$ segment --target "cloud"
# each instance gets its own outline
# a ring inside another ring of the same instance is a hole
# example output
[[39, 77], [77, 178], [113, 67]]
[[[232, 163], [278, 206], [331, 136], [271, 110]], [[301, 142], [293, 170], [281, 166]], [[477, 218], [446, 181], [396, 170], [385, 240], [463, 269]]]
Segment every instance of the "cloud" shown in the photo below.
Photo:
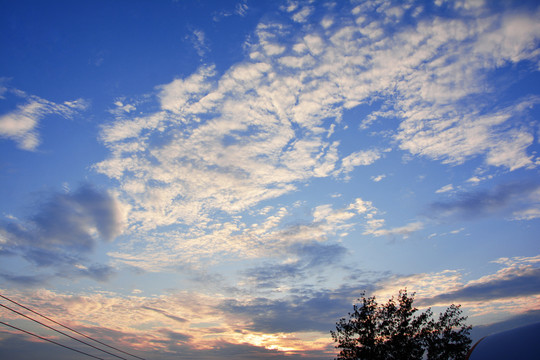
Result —
[[307, 21], [307, 20], [314, 10], [313, 8], [308, 6], [304, 6], [292, 16], [292, 19], [297, 22], [302, 23]]
[[[536, 256], [524, 258], [506, 258], [495, 261], [504, 268], [495, 273], [464, 283], [464, 274], [458, 270], [447, 270], [435, 273], [407, 275], [360, 273], [346, 284], [333, 288], [321, 288], [317, 290], [300, 284], [293, 286], [286, 294], [274, 292], [268, 295], [233, 297], [225, 295], [223, 291], [214, 291], [207, 295], [186, 290], [169, 292], [158, 297], [121, 296], [111, 291], [78, 296], [58, 293], [43, 289], [31, 290], [13, 290], [11, 297], [15, 299], [30, 299], [28, 305], [47, 314], [56, 314], [55, 320], [62, 322], [75, 320], [80, 323], [76, 328], [106, 342], [111, 341], [122, 348], [131, 349], [138, 354], [150, 351], [166, 358], [172, 353], [177, 354], [180, 349], [187, 358], [212, 358], [223, 357], [220, 346], [229, 347], [231, 352], [248, 349], [250, 355], [284, 351], [306, 356], [310, 351], [317, 350], [327, 358], [333, 348], [327, 332], [334, 328], [336, 321], [352, 309], [352, 302], [366, 290], [382, 301], [397, 294], [398, 290], [406, 287], [410, 293], [416, 292], [416, 304], [422, 306], [447, 304], [460, 299], [466, 302], [464, 309], [473, 314], [483, 305], [488, 312], [500, 305], [482, 300], [487, 298], [500, 299], [513, 303], [509, 316], [524, 314], [539, 303], [529, 295], [534, 292], [526, 289], [525, 282], [539, 277], [536, 271], [540, 258]], [[310, 244], [298, 251], [318, 260], [324, 252], [324, 246]], [[478, 289], [483, 286], [488, 290], [484, 295]], [[536, 279], [531, 283], [537, 294]], [[513, 286], [504, 281], [515, 281]], [[7, 321], [13, 319], [7, 314]]]
[[535, 219], [540, 218], [540, 208], [531, 208], [529, 209], [521, 210], [513, 212], [513, 219], [518, 220], [531, 220]]
[[477, 218], [497, 214], [505, 214], [511, 218], [522, 220], [534, 219], [537, 211], [540, 205], [540, 184], [529, 182], [524, 183], [511, 183], [500, 185], [490, 191], [478, 191], [458, 194], [456, 199], [443, 202], [436, 202], [430, 205], [430, 212], [433, 216], [440, 217], [454, 216], [465, 219]]
[[80, 99], [73, 101], [69, 101], [59, 104], [40, 98], [36, 96], [28, 95], [22, 91], [14, 89], [8, 89], [5, 92], [16, 96], [17, 100], [23, 99], [24, 103], [18, 105], [16, 109], [6, 114], [0, 115], [0, 137], [7, 138], [15, 141], [20, 149], [31, 151], [35, 151], [40, 143], [40, 138], [38, 130], [41, 120], [47, 116], [52, 115], [58, 115], [70, 119], [80, 111], [86, 109], [87, 104], [84, 100]]
[[471, 281], [461, 288], [429, 298], [423, 299], [423, 303], [428, 304], [433, 304], [443, 302], [458, 302], [489, 301], [501, 299], [523, 297], [540, 294], [540, 268], [536, 264], [540, 263], [539, 257], [534, 257], [524, 259], [516, 258], [506, 267], [491, 275], [485, 276], [475, 281]]
[[41, 275], [16, 275], [8, 273], [0, 273], [0, 277], [9, 282], [20, 286], [29, 287], [43, 286], [49, 279], [49, 276]]
[[458, 270], [449, 269], [428, 273], [421, 273], [404, 275], [402, 274], [388, 274], [384, 277], [375, 280], [373, 283], [372, 295], [382, 300], [386, 300], [397, 294], [401, 289], [406, 289], [418, 299], [418, 305], [423, 306], [422, 299], [432, 297], [439, 294], [453, 291], [463, 286], [463, 274]]
[[332, 296], [330, 290], [311, 294], [294, 296], [289, 299], [274, 300], [262, 298], [245, 301], [231, 299], [222, 302], [219, 307], [222, 311], [250, 320], [245, 329], [252, 331], [267, 333], [286, 333], [310, 331], [328, 332], [336, 322], [350, 306], [350, 299], [346, 299], [339, 296]]
[[[101, 137], [111, 156], [94, 166], [97, 171], [118, 181], [122, 200], [131, 206], [130, 228], [141, 241], [152, 239], [170, 253], [155, 248], [170, 264], [180, 259], [178, 253], [193, 253], [193, 243], [213, 244], [196, 250], [209, 258], [213, 252], [260, 254], [254, 247], [268, 246], [272, 250], [283, 244], [276, 229], [267, 237], [256, 233], [262, 223], [230, 220], [241, 212], [295, 191], [312, 179], [332, 177], [352, 171], [357, 166], [373, 164], [382, 154], [370, 144], [359, 141], [347, 153], [334, 136], [346, 112], [376, 97], [383, 105], [367, 115], [361, 127], [365, 131], [376, 122], [390, 117], [395, 125], [386, 135], [402, 151], [450, 164], [459, 164], [477, 157], [487, 165], [512, 170], [536, 167], [534, 156], [529, 150], [536, 130], [526, 117], [538, 105], [538, 98], [509, 98], [498, 106], [492, 106], [505, 94], [490, 82], [490, 77], [502, 64], [537, 63], [540, 57], [534, 46], [540, 37], [535, 12], [485, 12], [478, 19], [458, 18], [459, 8], [442, 18], [414, 5], [403, 11], [389, 3], [366, 3], [352, 9], [345, 5], [335, 6], [333, 25], [320, 21], [304, 24], [303, 19], [317, 16], [318, 12], [293, 1], [281, 7], [288, 17], [281, 21], [275, 17], [258, 24], [245, 46], [246, 58], [219, 73], [213, 65], [202, 66], [192, 74], [159, 86], [147, 98], [158, 108], [145, 114], [124, 113], [102, 129]], [[321, 224], [297, 225], [279, 233], [287, 241], [324, 238], [331, 222], [321, 218]], [[382, 229], [381, 220], [373, 219], [366, 232], [376, 236], [400, 234], [406, 236], [422, 227], [420, 221], [392, 229]], [[114, 253], [124, 261], [158, 263], [158, 257], [122, 250]], [[527, 208], [517, 208], [514, 218], [536, 218], [533, 204]], [[173, 224], [185, 228], [172, 233], [159, 232]], [[348, 211], [336, 211], [333, 216], [348, 216]], [[447, 209], [459, 209], [459, 204], [448, 203]], [[521, 21], [525, 30], [515, 30], [515, 24]]]
[[247, 13], [249, 8], [246, 2], [241, 2], [243, 3], [238, 3], [235, 8], [235, 13], [242, 17], [246, 16]]
[[366, 230], [362, 233], [365, 235], [373, 235], [377, 237], [382, 236], [390, 236], [401, 235], [405, 239], [413, 233], [423, 229], [424, 225], [422, 222], [418, 221], [410, 223], [404, 226], [387, 229], [382, 228], [385, 222], [383, 219], [375, 219], [371, 220], [368, 220]]
[[93, 264], [88, 267], [80, 264], [75, 264], [75, 270], [71, 269], [71, 268], [61, 273], [57, 273], [57, 276], [62, 277], [87, 277], [100, 282], [105, 282], [109, 280], [112, 276], [116, 274], [116, 270], [112, 266], [100, 264]]
[[371, 281], [372, 286], [368, 295], [375, 295], [378, 299], [385, 300], [397, 294], [399, 290], [406, 288], [409, 293], [415, 293], [415, 304], [420, 307], [434, 306], [438, 307], [447, 306], [452, 303], [461, 304], [466, 313], [473, 324], [495, 322], [532, 311], [539, 311], [538, 307], [540, 296], [538, 265], [540, 261], [540, 256], [527, 257], [502, 258], [492, 262], [502, 265], [499, 270], [471, 280], [465, 280], [471, 276], [460, 269], [452, 269], [429, 273], [421, 273], [408, 275], [396, 274], [387, 274]]
[[259, 288], [278, 288], [289, 280], [297, 283], [305, 279], [316, 272], [320, 275], [327, 267], [340, 264], [347, 252], [346, 248], [339, 244], [322, 244], [315, 242], [291, 245], [285, 252], [287, 258], [281, 263], [270, 263], [253, 268], [248, 269], [243, 272], [246, 277], [246, 283], [251, 284]]
[[195, 49], [196, 49], [197, 53], [200, 57], [204, 57], [209, 50], [205, 34], [202, 30], [193, 30], [191, 36], [189, 36], [189, 38]]
[[[18, 254], [37, 266], [49, 266], [67, 264], [75, 265], [94, 249], [98, 240], [111, 241], [123, 231], [124, 223], [124, 215], [120, 205], [116, 199], [107, 192], [99, 191], [88, 185], [83, 185], [76, 192], [66, 194], [62, 193], [53, 194], [50, 198], [39, 206], [35, 214], [25, 222], [20, 221], [5, 223], [0, 226], [0, 234], [3, 240], [2, 247]], [[77, 274], [103, 280], [110, 276], [110, 268], [96, 265], [88, 268], [80, 267], [75, 270]]]
[[[328, 204], [315, 207], [312, 212], [313, 220], [290, 223], [285, 222], [291, 214], [291, 209], [284, 207], [275, 209], [265, 208], [250, 222], [242, 222], [239, 218], [221, 223], [209, 223], [208, 228], [203, 230], [196, 227], [176, 231], [150, 232], [139, 238], [131, 235], [132, 241], [116, 251], [107, 254], [121, 263], [143, 268], [148, 271], [157, 271], [175, 268], [180, 264], [191, 266], [202, 263], [212, 264], [216, 262], [216, 252], [222, 256], [246, 259], [263, 258], [290, 260], [290, 257], [298, 257], [293, 264], [284, 265], [278, 270], [279, 265], [275, 265], [275, 271], [283, 272], [287, 271], [303, 273], [307, 264], [319, 250], [323, 253], [328, 250], [331, 254], [338, 255], [342, 248], [332, 244], [332, 240], [339, 238], [355, 225], [359, 218], [376, 212], [371, 203], [358, 198], [340, 209], [334, 209]], [[318, 261], [324, 260], [321, 253]]]
[[146, 310], [154, 311], [155, 312], [161, 314], [166, 317], [173, 320], [178, 322], [183, 323], [187, 322], [187, 320], [183, 318], [173, 315], [170, 314], [163, 310], [157, 309], [147, 306], [143, 306], [142, 308]]
[[2, 358], [15, 359], [24, 355], [21, 354], [30, 354], [29, 356], [36, 356], [31, 354], [40, 354], [39, 357], [44, 360], [52, 360], [56, 359], [61, 360], [73, 360], [73, 352], [67, 350], [58, 346], [54, 346], [44, 341], [35, 341], [35, 338], [20, 332], [12, 333], [3, 329], [2, 335], [0, 338], [0, 355]]
[[365, 166], [373, 164], [377, 160], [381, 157], [380, 152], [373, 150], [369, 150], [365, 151], [355, 152], [345, 157], [341, 160], [342, 164], [341, 172], [347, 173], [351, 172], [355, 167], [360, 166]]
[[443, 193], [448, 192], [454, 190], [454, 188], [452, 184], [448, 184], [439, 189], [434, 192], [439, 193]]
[[164, 329], [160, 330], [160, 332], [167, 338], [171, 340], [183, 342], [187, 342], [193, 338], [192, 336], [185, 334], [172, 331]]
[[[225, 302], [221, 294], [203, 295], [183, 291], [158, 297], [120, 296], [111, 292], [81, 296], [61, 294], [42, 289], [20, 293], [14, 290], [10, 297], [16, 300], [23, 298], [31, 299], [25, 304], [46, 314], [55, 314], [54, 319], [62, 323], [68, 322], [76, 329], [106, 343], [112, 344], [131, 353], [147, 358], [146, 354], [151, 352], [156, 359], [167, 359], [179, 353], [190, 359], [213, 359], [226, 357], [251, 359], [270, 354], [279, 355], [286, 349], [301, 358], [303, 354], [316, 350], [326, 349], [330, 342], [326, 328], [323, 333], [304, 335], [300, 334], [266, 333], [249, 329], [251, 321], [243, 316], [248, 312], [228, 312], [238, 304]], [[311, 317], [311, 327], [316, 326], [318, 320], [322, 323], [320, 314], [328, 313], [328, 308], [324, 310], [326, 305], [340, 303], [324, 294], [318, 293], [310, 296], [305, 296], [301, 302], [306, 305], [306, 313]], [[286, 309], [288, 305], [293, 306], [293, 301], [280, 306], [276, 303], [268, 309]], [[11, 321], [17, 315], [6, 314], [6, 321]], [[288, 311], [293, 312], [292, 306]]]
[[[168, 84], [159, 87], [160, 92], [158, 96], [160, 100], [162, 109], [181, 115], [185, 114], [189, 115], [191, 107], [198, 104], [208, 93], [212, 87], [212, 83], [208, 81], [215, 75], [215, 70], [213, 66], [201, 67], [198, 72], [193, 74], [186, 79], [177, 79]], [[153, 130], [161, 124], [149, 123], [148, 128]], [[126, 126], [122, 124], [115, 124], [114, 129], [121, 129]], [[110, 142], [120, 140], [115, 138], [111, 139], [105, 138], [106, 142]], [[183, 120], [181, 118], [177, 120]]]

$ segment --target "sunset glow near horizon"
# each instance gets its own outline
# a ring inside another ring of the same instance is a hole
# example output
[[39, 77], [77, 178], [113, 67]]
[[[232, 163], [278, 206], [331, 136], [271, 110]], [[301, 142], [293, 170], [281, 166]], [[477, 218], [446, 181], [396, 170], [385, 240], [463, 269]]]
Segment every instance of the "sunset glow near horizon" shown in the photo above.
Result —
[[[451, 304], [461, 304], [468, 321], [478, 329], [500, 329], [540, 320], [540, 5], [533, 1], [436, 0], [432, 1], [188, 1], [0, 1], [0, 255], [0, 293], [94, 337], [148, 359], [331, 359], [337, 354], [329, 333], [363, 293], [384, 301], [406, 287], [418, 307], [439, 311]], [[74, 353], [0, 326], [0, 358], [74, 359]], [[73, 343], [2, 308], [1, 320], [67, 344]]]

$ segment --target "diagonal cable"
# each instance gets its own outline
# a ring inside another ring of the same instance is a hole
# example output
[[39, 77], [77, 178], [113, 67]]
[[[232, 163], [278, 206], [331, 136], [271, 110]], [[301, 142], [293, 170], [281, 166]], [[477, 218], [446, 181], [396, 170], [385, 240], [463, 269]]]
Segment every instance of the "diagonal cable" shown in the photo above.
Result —
[[0, 321], [0, 324], [4, 325], [9, 327], [20, 331], [38, 338], [45, 341], [52, 343], [70, 350], [86, 355], [93, 358], [101, 360], [105, 360], [105, 359], [92, 355], [76, 349], [70, 347], [57, 342], [38, 335], [22, 329], [4, 322]]
[[129, 353], [95, 339], [69, 327], [58, 322], [27, 307], [13, 300], [12, 300], [5, 296], [0, 294], [0, 297], [17, 305], [56, 324], [65, 328], [86, 338], [98, 343], [102, 345], [120, 352], [127, 355], [137, 358], [141, 360], [147, 360], [140, 357]]
[[82, 340], [76, 338], [59, 330], [52, 327], [32, 318], [24, 314], [13, 309], [2, 304], [0, 304], [0, 306], [24, 317], [39, 324], [48, 328], [54, 331], [70, 338], [81, 343], [108, 354], [118, 358], [120, 359], [127, 360], [126, 358], [119, 356], [115, 354], [102, 349], [86, 342]]

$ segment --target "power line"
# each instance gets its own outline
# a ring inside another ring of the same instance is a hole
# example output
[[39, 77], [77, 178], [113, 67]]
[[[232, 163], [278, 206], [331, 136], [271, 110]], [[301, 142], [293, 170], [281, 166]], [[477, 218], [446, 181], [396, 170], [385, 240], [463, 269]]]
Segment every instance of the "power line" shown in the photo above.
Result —
[[17, 302], [12, 300], [5, 296], [0, 294], [0, 297], [17, 305], [35, 314], [69, 330], [78, 334], [79, 335], [98, 343], [102, 345], [120, 352], [127, 355], [137, 358], [141, 360], [147, 360], [140, 357], [129, 353], [95, 339], [78, 331], [73, 329], [54, 320]]
[[70, 350], [86, 355], [93, 358], [101, 360], [105, 360], [105, 359], [92, 355], [76, 349], [70, 347], [57, 342], [38, 335], [22, 329], [9, 324], [4, 322], [0, 321], [0, 324], [2, 324], [9, 327], [20, 331], [38, 338], [45, 341], [52, 343]]
[[70, 338], [81, 343], [108, 354], [118, 358], [120, 359], [127, 360], [126, 358], [117, 355], [102, 349], [86, 342], [82, 340], [76, 338], [72, 336], [54, 328], [41, 322], [30, 317], [13, 309], [2, 304], [0, 304], [0, 306], [20, 315], [28, 319], [48, 328], [52, 330]]

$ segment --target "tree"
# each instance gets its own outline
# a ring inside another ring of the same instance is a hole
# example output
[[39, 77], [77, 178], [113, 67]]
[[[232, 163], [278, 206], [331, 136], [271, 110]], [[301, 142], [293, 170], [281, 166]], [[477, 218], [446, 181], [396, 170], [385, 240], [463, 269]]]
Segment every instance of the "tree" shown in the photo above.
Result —
[[464, 325], [466, 318], [462, 316], [460, 306], [452, 305], [439, 315], [438, 320], [434, 320], [431, 308], [417, 315], [418, 309], [413, 307], [414, 295], [408, 296], [406, 290], [401, 290], [396, 301], [393, 297], [385, 304], [379, 305], [374, 297], [367, 297], [363, 295], [358, 304], [353, 304], [353, 312], [349, 314], [349, 319], [343, 318], [336, 323], [336, 331], [331, 331], [332, 338], [337, 342], [336, 348], [341, 350], [336, 360], [422, 360], [427, 351], [427, 360], [464, 360], [470, 347], [471, 341], [469, 334], [472, 327]]

